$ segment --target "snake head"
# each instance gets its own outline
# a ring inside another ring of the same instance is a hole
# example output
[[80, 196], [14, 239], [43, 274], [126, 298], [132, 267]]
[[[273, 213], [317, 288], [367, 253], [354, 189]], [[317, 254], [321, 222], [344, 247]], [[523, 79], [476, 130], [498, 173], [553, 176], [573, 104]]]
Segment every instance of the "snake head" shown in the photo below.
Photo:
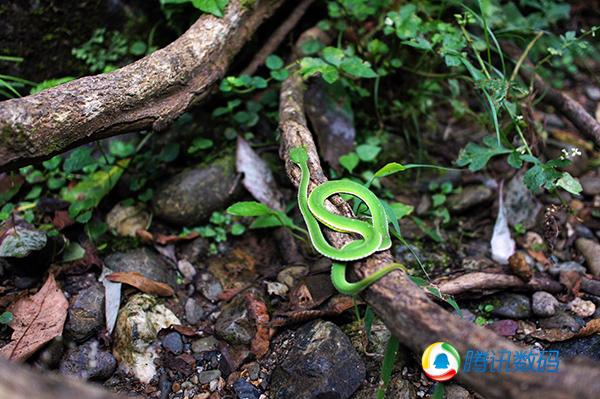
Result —
[[298, 164], [305, 163], [308, 161], [308, 155], [304, 147], [295, 147], [290, 150], [290, 159], [294, 162]]

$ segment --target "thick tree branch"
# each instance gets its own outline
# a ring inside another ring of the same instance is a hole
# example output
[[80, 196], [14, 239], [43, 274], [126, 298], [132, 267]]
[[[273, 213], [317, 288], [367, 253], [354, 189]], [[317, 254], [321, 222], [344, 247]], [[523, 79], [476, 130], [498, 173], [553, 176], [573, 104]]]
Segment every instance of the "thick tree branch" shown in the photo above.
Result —
[[205, 14], [184, 34], [173, 43], [136, 62], [111, 73], [85, 77], [28, 97], [0, 102], [0, 171], [19, 166], [49, 157], [76, 145], [121, 133], [148, 128], [162, 130], [192, 105], [206, 97], [212, 88], [223, 76], [234, 56], [251, 37], [259, 25], [280, 6], [283, 0], [258, 0], [252, 5], [240, 0], [231, 0], [222, 19]]
[[[419, 354], [430, 344], [437, 341], [450, 342], [464, 356], [468, 350], [495, 351], [507, 350], [514, 353], [522, 349], [491, 331], [477, 326], [447, 311], [429, 299], [425, 293], [408, 279], [401, 271], [395, 271], [382, 279], [365, 291], [363, 297], [404, 345]], [[561, 360], [559, 373], [503, 373], [500, 379], [496, 373], [458, 373], [459, 380], [489, 398], [502, 398], [543, 397], [547, 399], [570, 398], [597, 398], [600, 394], [600, 369], [590, 361], [569, 362]], [[308, 129], [304, 115], [303, 82], [297, 74], [292, 74], [282, 85], [280, 100], [280, 126], [282, 133], [280, 156], [284, 160], [289, 178], [297, 186], [300, 174], [298, 169], [289, 159], [289, 150], [297, 146], [305, 146], [309, 155], [309, 166], [311, 173], [311, 188], [326, 181], [312, 135]], [[352, 265], [360, 277], [364, 277], [394, 260], [389, 251], [380, 252]], [[346, 244], [351, 238], [328, 230], [328, 238], [333, 245], [340, 247]], [[351, 215], [351, 210], [341, 199], [337, 198], [328, 205], [342, 214]], [[302, 42], [312, 37], [323, 37], [323, 33], [315, 28], [304, 33], [297, 42], [297, 53]]]

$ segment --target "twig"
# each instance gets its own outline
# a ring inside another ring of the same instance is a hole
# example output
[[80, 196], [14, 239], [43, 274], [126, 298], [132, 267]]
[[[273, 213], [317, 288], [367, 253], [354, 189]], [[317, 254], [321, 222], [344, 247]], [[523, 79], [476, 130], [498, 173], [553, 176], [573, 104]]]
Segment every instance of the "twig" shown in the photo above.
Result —
[[526, 283], [518, 277], [513, 275], [497, 273], [474, 272], [459, 276], [449, 280], [435, 282], [437, 287], [443, 294], [452, 295], [456, 295], [478, 293], [492, 291], [496, 291], [509, 288], [531, 290], [543, 290], [548, 292], [557, 293], [563, 290], [562, 285], [554, 280], [544, 277], [535, 277]]
[[[468, 350], [517, 352], [517, 346], [487, 329], [479, 327], [452, 314], [436, 304], [401, 271], [394, 271], [365, 290], [363, 297], [401, 342], [413, 351], [420, 355], [425, 348], [435, 341], [446, 341], [453, 345], [463, 356]], [[600, 391], [600, 367], [589, 361], [570, 362], [561, 360], [559, 373], [505, 373], [500, 380], [495, 373], [458, 373], [458, 379], [487, 398], [510, 399], [522, 398], [525, 394], [529, 397], [543, 397], [547, 399], [572, 398], [597, 398]], [[310, 189], [327, 180], [320, 165], [320, 161], [312, 135], [308, 129], [304, 112], [303, 91], [305, 86], [297, 73], [292, 73], [282, 85], [280, 96], [280, 119], [281, 139], [280, 156], [285, 163], [287, 174], [294, 185], [298, 186], [300, 171], [289, 159], [289, 151], [296, 146], [304, 146], [308, 153], [311, 176]], [[383, 251], [350, 265], [362, 279], [376, 270], [394, 261], [389, 251]], [[295, 55], [300, 56], [302, 43], [312, 38], [319, 38], [324, 44], [328, 41], [323, 32], [314, 28], [302, 34], [296, 44]], [[350, 207], [340, 198], [332, 197], [326, 206], [337, 212], [347, 216], [352, 215]], [[328, 230], [324, 231], [331, 244], [340, 247], [348, 243], [352, 238]]]

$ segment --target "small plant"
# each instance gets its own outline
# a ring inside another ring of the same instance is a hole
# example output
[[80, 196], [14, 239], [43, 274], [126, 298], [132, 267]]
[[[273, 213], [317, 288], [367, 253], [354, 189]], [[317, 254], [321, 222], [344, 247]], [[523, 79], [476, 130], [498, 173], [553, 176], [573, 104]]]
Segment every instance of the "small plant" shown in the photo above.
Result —
[[229, 234], [233, 236], [240, 236], [246, 231], [246, 227], [242, 224], [233, 220], [231, 215], [224, 214], [220, 212], [213, 212], [209, 220], [209, 223], [205, 225], [192, 228], [185, 228], [180, 235], [184, 237], [194, 233], [209, 240], [210, 244], [209, 249], [210, 254], [215, 254], [219, 252], [218, 245], [219, 244], [226, 241]]

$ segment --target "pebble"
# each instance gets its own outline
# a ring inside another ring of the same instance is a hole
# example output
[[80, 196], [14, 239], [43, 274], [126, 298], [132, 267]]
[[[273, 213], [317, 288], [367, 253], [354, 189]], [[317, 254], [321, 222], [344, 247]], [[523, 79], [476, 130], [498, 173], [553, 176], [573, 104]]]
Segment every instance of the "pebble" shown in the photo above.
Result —
[[493, 193], [491, 189], [484, 185], [473, 185], [464, 187], [460, 193], [451, 195], [448, 199], [448, 203], [452, 211], [460, 213], [491, 200], [493, 196]]
[[277, 277], [277, 281], [288, 286], [289, 288], [293, 288], [296, 284], [299, 279], [307, 275], [309, 271], [308, 267], [304, 266], [292, 266], [284, 269], [278, 273]]
[[218, 350], [219, 341], [212, 336], [202, 338], [198, 339], [192, 342], [191, 348], [194, 353], [200, 353], [204, 352]]
[[583, 321], [575, 319], [575, 318], [567, 313], [562, 311], [558, 311], [555, 315], [548, 318], [541, 319], [539, 322], [540, 327], [547, 329], [552, 329], [556, 328], [561, 329], [568, 329], [574, 332], [578, 331], [583, 325]]
[[549, 268], [548, 271], [551, 275], [556, 276], [560, 275], [561, 272], [574, 271], [578, 273], [583, 274], [586, 272], [586, 268], [580, 264], [576, 262], [572, 261], [569, 261], [560, 263], [556, 264], [552, 264]]
[[244, 379], [239, 379], [233, 383], [233, 388], [237, 396], [237, 399], [260, 399], [261, 392], [255, 387]]
[[499, 294], [493, 297], [492, 304], [494, 308], [492, 312], [494, 315], [512, 319], [522, 319], [530, 317], [531, 313], [531, 306], [529, 298], [525, 295], [509, 293], [502, 293], [504, 294]]
[[178, 269], [184, 278], [186, 282], [191, 282], [196, 274], [196, 270], [193, 265], [189, 261], [184, 259], [180, 259], [177, 264]]
[[592, 316], [596, 310], [596, 306], [593, 302], [581, 299], [582, 298], [577, 297], [570, 302], [567, 306], [568, 309], [576, 315], [583, 318]]
[[183, 342], [181, 336], [178, 332], [173, 331], [166, 334], [162, 339], [162, 346], [167, 350], [176, 355], [182, 353], [183, 349]]
[[65, 325], [65, 332], [69, 337], [78, 342], [82, 342], [94, 335], [104, 327], [104, 289], [100, 283], [94, 283], [93, 285], [81, 291], [71, 299], [68, 311], [68, 318]]
[[186, 320], [191, 324], [195, 324], [201, 321], [206, 319], [215, 309], [216, 305], [211, 304], [204, 300], [202, 303], [200, 299], [188, 298], [186, 302], [184, 307]]
[[106, 380], [113, 374], [117, 366], [116, 360], [110, 352], [99, 348], [99, 343], [95, 340], [90, 340], [83, 344], [68, 350], [60, 361], [59, 370], [62, 374], [74, 376], [78, 378], [92, 380]]
[[467, 390], [459, 385], [455, 384], [449, 384], [446, 386], [445, 393], [445, 398], [448, 399], [468, 399], [472, 398], [472, 397], [468, 390]]
[[513, 177], [505, 188], [504, 196], [507, 222], [512, 226], [520, 224], [526, 229], [530, 229], [535, 226], [537, 217], [542, 207], [542, 205], [525, 185], [523, 181], [523, 174], [519, 173]]
[[177, 287], [177, 278], [175, 270], [160, 256], [154, 251], [145, 247], [124, 252], [120, 252], [112, 254], [104, 258], [105, 265], [114, 272], [136, 272], [140, 273], [146, 277], [157, 281], [165, 283], [173, 287]]
[[576, 241], [576, 247], [582, 254], [586, 260], [587, 267], [592, 274], [596, 276], [600, 276], [600, 244], [592, 240], [584, 238], [578, 238]]
[[251, 318], [248, 311], [246, 302], [243, 296], [239, 295], [223, 307], [222, 311], [217, 319], [214, 327], [216, 335], [231, 344], [242, 344], [246, 345], [250, 343], [256, 333], [255, 324]]
[[210, 273], [201, 273], [198, 278], [196, 282], [196, 289], [200, 291], [205, 298], [212, 302], [217, 302], [219, 299], [219, 295], [223, 292], [223, 288], [220, 282]]
[[587, 174], [581, 177], [580, 180], [582, 187], [583, 194], [590, 196], [600, 195], [600, 176], [596, 173], [590, 173], [592, 174]]
[[593, 86], [588, 85], [584, 87], [584, 91], [586, 95], [590, 100], [595, 101], [600, 101], [600, 88]]
[[322, 398], [348, 399], [359, 387], [365, 378], [366, 373], [365, 364], [352, 345], [349, 339], [338, 326], [332, 323], [318, 320], [304, 325], [295, 332], [291, 348], [288, 354], [274, 370], [271, 376], [271, 388], [269, 396], [273, 399]]
[[553, 316], [556, 312], [559, 305], [558, 300], [554, 296], [547, 292], [543, 291], [538, 291], [533, 294], [532, 299], [532, 309], [534, 314], [538, 316], [547, 317]]
[[198, 373], [198, 380], [200, 384], [208, 384], [212, 381], [214, 380], [218, 380], [221, 376], [221, 371], [219, 370], [209, 370], [205, 371], [202, 371]]
[[182, 245], [177, 248], [177, 257], [180, 259], [186, 260], [192, 263], [197, 262], [202, 260], [206, 257], [209, 252], [210, 247], [210, 243], [205, 237], [199, 237], [195, 239]]

